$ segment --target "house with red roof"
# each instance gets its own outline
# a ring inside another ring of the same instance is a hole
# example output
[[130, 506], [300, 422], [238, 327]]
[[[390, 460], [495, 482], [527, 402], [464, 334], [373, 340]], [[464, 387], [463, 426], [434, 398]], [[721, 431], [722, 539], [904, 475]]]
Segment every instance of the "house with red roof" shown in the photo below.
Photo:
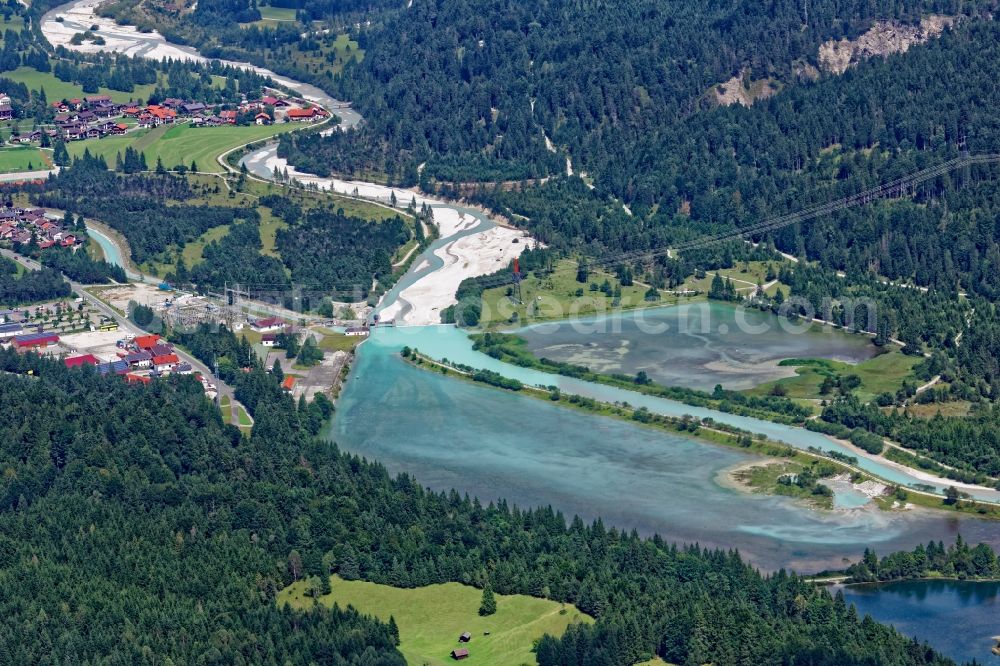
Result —
[[82, 366], [88, 365], [96, 367], [100, 365], [100, 361], [90, 353], [82, 355], [64, 358], [64, 363], [67, 368], [81, 367]]
[[308, 108], [295, 108], [287, 110], [287, 118], [291, 121], [312, 121], [318, 118], [315, 107], [310, 107]]
[[154, 356], [152, 360], [153, 366], [156, 371], [160, 372], [171, 369], [175, 365], [179, 363], [179, 357], [174, 353], [158, 356]]
[[136, 348], [143, 350], [148, 350], [157, 345], [161, 336], [154, 334], [149, 335], [141, 336], [136, 337], [133, 342]]
[[43, 349], [49, 346], [57, 344], [60, 339], [58, 335], [54, 333], [41, 332], [37, 333], [15, 336], [13, 342], [14, 346], [19, 352]]
[[267, 318], [257, 319], [251, 323], [251, 328], [256, 332], [265, 333], [279, 331], [285, 327], [285, 323], [282, 319], [275, 317], [269, 317]]

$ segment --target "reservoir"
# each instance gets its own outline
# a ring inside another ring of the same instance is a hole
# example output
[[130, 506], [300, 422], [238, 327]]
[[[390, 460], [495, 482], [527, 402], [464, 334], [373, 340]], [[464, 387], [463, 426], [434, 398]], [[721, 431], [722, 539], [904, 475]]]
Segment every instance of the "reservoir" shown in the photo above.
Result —
[[[663, 535], [666, 539], [736, 549], [762, 568], [794, 567], [805, 572], [844, 566], [846, 559], [858, 560], [867, 545], [883, 553], [914, 546], [931, 538], [951, 542], [960, 530], [966, 541], [1000, 543], [995, 523], [925, 511], [883, 512], [873, 506], [817, 511], [786, 498], [745, 493], [719, 482], [726, 469], [758, 459], [735, 449], [708, 444], [613, 419], [576, 412], [528, 397], [466, 382], [408, 365], [396, 353], [405, 342], [429, 342], [448, 329], [441, 326], [380, 331], [361, 346], [351, 377], [341, 396], [327, 436], [346, 450], [383, 462], [392, 473], [406, 472], [438, 492], [453, 489], [488, 502], [502, 497], [523, 508], [550, 505], [568, 516], [578, 515], [589, 521], [601, 516], [605, 525]], [[460, 338], [446, 337], [444, 354], [461, 352]]]
[[861, 615], [870, 614], [874, 619], [891, 624], [903, 633], [928, 642], [941, 652], [960, 663], [976, 659], [980, 664], [993, 665], [1000, 664], [1000, 657], [990, 652], [996, 641], [991, 638], [1000, 634], [1000, 583], [963, 581], [934, 580], [930, 581], [905, 581], [873, 585], [841, 586], [847, 602], [855, 604]]

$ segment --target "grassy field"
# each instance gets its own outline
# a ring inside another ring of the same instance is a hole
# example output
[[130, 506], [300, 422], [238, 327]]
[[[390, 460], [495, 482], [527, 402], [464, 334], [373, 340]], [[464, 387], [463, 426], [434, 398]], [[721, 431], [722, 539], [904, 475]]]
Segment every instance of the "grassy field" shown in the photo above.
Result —
[[236, 409], [238, 421], [238, 427], [242, 430], [248, 431], [251, 427], [253, 422], [251, 418], [242, 404], [238, 404]]
[[7, 173], [48, 169], [51, 165], [51, 159], [38, 148], [33, 146], [13, 146], [0, 148], [0, 173]]
[[[556, 602], [520, 595], [496, 595], [497, 613], [486, 618], [477, 615], [482, 593], [479, 589], [455, 583], [432, 585], [415, 589], [404, 589], [358, 581], [346, 581], [334, 576], [331, 580], [332, 594], [320, 598], [321, 603], [330, 606], [335, 602], [342, 606], [351, 605], [363, 613], [375, 616], [384, 621], [393, 616], [400, 630], [400, 649], [409, 664], [442, 666], [451, 662], [448, 654], [459, 645], [458, 638], [463, 632], [471, 632], [473, 639], [466, 645], [471, 653], [467, 663], [502, 666], [514, 666], [537, 663], [531, 650], [534, 641], [546, 633], [560, 635], [570, 623], [593, 621], [572, 606], [565, 606]], [[316, 603], [304, 594], [306, 584], [299, 582], [279, 592], [277, 603], [305, 609]]]
[[912, 416], [920, 418], [932, 418], [939, 413], [944, 417], [964, 417], [969, 415], [972, 403], [968, 401], [955, 401], [951, 402], [920, 404], [912, 404], [906, 407], [906, 412]]
[[4, 32], [8, 31], [21, 32], [25, 25], [23, 16], [12, 14], [8, 20], [3, 20], [3, 16], [0, 16], [0, 29]]
[[44, 88], [48, 100], [53, 101], [63, 99], [79, 98], [89, 94], [101, 94], [108, 95], [116, 102], [120, 103], [138, 99], [146, 100], [155, 88], [155, 84], [136, 86], [133, 92], [116, 91], [101, 87], [97, 93], [84, 93], [81, 87], [71, 83], [63, 82], [50, 73], [43, 73], [29, 67], [21, 67], [13, 71], [3, 73], [4, 77], [24, 84], [31, 90], [38, 90]]
[[117, 153], [123, 153], [126, 147], [130, 146], [144, 154], [149, 168], [154, 168], [159, 158], [167, 169], [179, 165], [190, 166], [193, 160], [200, 171], [219, 174], [224, 168], [215, 160], [221, 154], [244, 143], [265, 139], [271, 136], [293, 130], [297, 127], [289, 122], [266, 126], [244, 126], [194, 127], [186, 123], [180, 123], [170, 127], [163, 126], [147, 131], [138, 130], [122, 136], [71, 142], [67, 147], [71, 155], [78, 156], [88, 149], [92, 154], [103, 156], [109, 165], [114, 165]]
[[260, 6], [259, 9], [262, 18], [257, 21], [239, 24], [243, 27], [253, 26], [264, 27], [273, 27], [284, 24], [294, 23], [296, 19], [296, 10], [292, 8], [283, 8], [267, 6]]
[[614, 275], [597, 271], [591, 272], [586, 285], [577, 281], [577, 263], [571, 260], [560, 260], [550, 274], [540, 278], [531, 272], [521, 283], [522, 301], [519, 305], [509, 296], [507, 286], [486, 290], [483, 295], [483, 311], [482, 326], [501, 325], [518, 321], [523, 323], [609, 312], [618, 307], [623, 309], [657, 305], [667, 305], [677, 303], [680, 298], [663, 296], [659, 301], [648, 302], [643, 299], [648, 287], [636, 284], [621, 288], [620, 305], [615, 305], [613, 297], [599, 290], [606, 279], [613, 288], [620, 284]]
[[832, 360], [809, 360], [797, 365], [795, 369], [796, 376], [766, 383], [747, 391], [748, 394], [763, 395], [770, 393], [775, 385], [780, 385], [787, 391], [786, 395], [794, 399], [818, 401], [824, 398], [831, 399], [834, 395], [835, 391], [825, 396], [820, 394], [819, 389], [825, 377], [829, 376], [835, 379], [847, 375], [857, 375], [861, 380], [861, 386], [854, 392], [862, 401], [868, 401], [883, 392], [895, 393], [905, 380], [917, 383], [922, 383], [912, 375], [912, 368], [921, 358], [905, 355], [894, 349], [856, 365]]
[[319, 348], [325, 351], [352, 351], [363, 338], [355, 336], [348, 336], [344, 334], [332, 331], [322, 330], [323, 334], [318, 344]]
[[263, 207], [259, 207], [259, 211], [261, 215], [261, 223], [259, 229], [262, 246], [261, 254], [281, 258], [276, 249], [276, 237], [278, 230], [288, 227], [286, 223], [272, 214], [269, 208]]
[[737, 291], [744, 295], [752, 293], [758, 284], [762, 285], [768, 282], [767, 275], [769, 266], [776, 274], [780, 266], [780, 262], [769, 262], [753, 261], [746, 264], [738, 263], [732, 268], [708, 271], [704, 278], [697, 278], [693, 276], [677, 289], [697, 290], [704, 293], [708, 292], [715, 274], [732, 280]]
[[[189, 269], [202, 261], [202, 251], [211, 241], [218, 241], [229, 233], [229, 225], [222, 225], [210, 229], [193, 241], [183, 246], [181, 253], [185, 266]], [[149, 272], [162, 277], [175, 269], [175, 264], [152, 261], [148, 261], [141, 267], [144, 272]], [[168, 251], [171, 255], [177, 251], [177, 247], [171, 247]]]

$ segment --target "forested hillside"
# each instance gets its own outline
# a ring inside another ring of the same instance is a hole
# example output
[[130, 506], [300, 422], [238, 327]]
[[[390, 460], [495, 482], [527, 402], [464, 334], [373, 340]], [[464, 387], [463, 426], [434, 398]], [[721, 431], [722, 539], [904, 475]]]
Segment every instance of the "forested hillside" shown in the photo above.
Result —
[[331, 573], [407, 587], [452, 580], [572, 602], [598, 619], [596, 626], [573, 629], [564, 639], [546, 638], [537, 650], [540, 664], [632, 664], [655, 653], [677, 663], [818, 664], [947, 664], [930, 650], [869, 619], [860, 620], [842, 599], [784, 572], [764, 578], [731, 553], [677, 547], [565, 518], [548, 509], [527, 511], [426, 491], [408, 477], [391, 478], [382, 467], [344, 454], [310, 435], [309, 421], [277, 388], [277, 380], [255, 368], [242, 383], [243, 400], [255, 396], [253, 436], [248, 439], [223, 422], [196, 382], [184, 377], [135, 386], [29, 355], [0, 350], [0, 463], [6, 471], [0, 488], [0, 662], [37, 663], [88, 660], [239, 663], [401, 664], [393, 628], [343, 610], [300, 614], [274, 606], [275, 591], [302, 576]]

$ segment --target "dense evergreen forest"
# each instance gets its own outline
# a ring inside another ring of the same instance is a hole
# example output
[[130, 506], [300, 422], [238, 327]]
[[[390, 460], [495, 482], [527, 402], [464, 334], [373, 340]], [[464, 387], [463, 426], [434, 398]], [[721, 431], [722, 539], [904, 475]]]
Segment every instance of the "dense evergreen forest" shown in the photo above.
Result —
[[[0, 659], [7, 664], [106, 659], [233, 663], [401, 664], [393, 628], [344, 610], [297, 613], [274, 606], [275, 591], [300, 577], [331, 573], [407, 587], [452, 580], [572, 602], [598, 619], [596, 626], [573, 628], [563, 639], [547, 638], [537, 648], [540, 664], [630, 665], [655, 653], [677, 663], [788, 664], [947, 664], [931, 650], [868, 618], [861, 620], [843, 599], [785, 572], [763, 577], [733, 553], [678, 546], [564, 518], [550, 509], [526, 510], [425, 491], [409, 476], [390, 477], [380, 465], [365, 462], [313, 437], [304, 413], [279, 391], [276, 378], [253, 366], [240, 385], [257, 421], [250, 439], [224, 423], [195, 380], [179, 377], [142, 386], [100, 377], [90, 368], [68, 370], [58, 361], [0, 350], [0, 457], [7, 472], [0, 484], [0, 623]], [[186, 340], [203, 354], [219, 339], [238, 355], [233, 337], [203, 331]]]
[[18, 276], [18, 268], [15, 262], [5, 257], [0, 257], [0, 301], [6, 306], [22, 305], [37, 302], [68, 297], [71, 292], [70, 286], [58, 271], [48, 268], [44, 268], [38, 271], [25, 271]]
[[163, 205], [166, 200], [183, 201], [191, 197], [191, 191], [186, 178], [171, 174], [144, 174], [122, 175], [109, 171], [106, 161], [86, 153], [55, 175], [34, 195], [40, 205], [61, 209], [101, 220], [123, 234], [129, 242], [133, 259], [140, 263], [162, 255], [172, 246], [183, 246], [211, 228], [232, 223], [236, 218], [259, 220], [257, 211], [218, 206], [198, 206], [185, 204]]
[[880, 559], [874, 551], [866, 549], [862, 560], [850, 566], [846, 571], [852, 582], [872, 582], [940, 576], [964, 579], [986, 578], [995, 579], [1000, 577], [1000, 563], [995, 552], [985, 544], [970, 546], [959, 535], [955, 543], [946, 548], [942, 542], [929, 542], [925, 545], [919, 545], [910, 552], [903, 551], [891, 554]]
[[374, 224], [362, 219], [345, 215], [343, 210], [312, 209], [288, 228], [280, 230], [277, 235], [277, 247], [297, 284], [348, 293], [355, 292], [360, 299], [366, 298], [373, 276], [379, 280], [392, 273], [391, 259], [396, 250], [410, 240], [410, 229], [399, 216]]

